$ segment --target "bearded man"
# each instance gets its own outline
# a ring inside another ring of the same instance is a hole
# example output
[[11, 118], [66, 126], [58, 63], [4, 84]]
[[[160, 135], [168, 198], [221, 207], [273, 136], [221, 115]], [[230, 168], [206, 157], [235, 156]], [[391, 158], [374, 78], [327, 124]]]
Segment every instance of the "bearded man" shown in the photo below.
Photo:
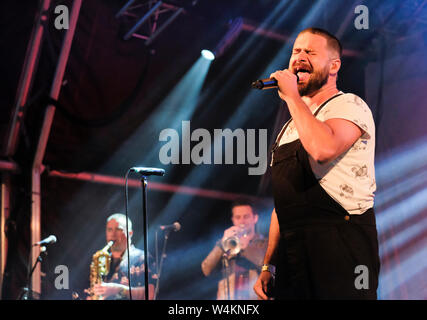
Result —
[[327, 31], [316, 28], [310, 28], [302, 31], [295, 40], [288, 68], [272, 73], [270, 77], [277, 80], [279, 97], [286, 102], [292, 118], [282, 127], [272, 151], [272, 179], [275, 208], [272, 213], [269, 234], [268, 246], [261, 273], [254, 287], [255, 292], [262, 299], [375, 299], [380, 265], [376, 225], [373, 207], [374, 203], [374, 192], [376, 188], [374, 162], [375, 140], [375, 126], [371, 111], [365, 102], [358, 96], [338, 90], [336, 84], [341, 62], [342, 48], [338, 39]]

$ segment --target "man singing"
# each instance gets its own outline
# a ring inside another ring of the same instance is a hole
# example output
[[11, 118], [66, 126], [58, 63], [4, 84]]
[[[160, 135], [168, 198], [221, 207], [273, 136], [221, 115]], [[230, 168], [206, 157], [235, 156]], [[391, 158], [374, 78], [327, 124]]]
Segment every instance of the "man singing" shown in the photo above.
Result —
[[[314, 28], [302, 30], [295, 41], [288, 69], [274, 72], [270, 77], [277, 79], [280, 98], [285, 101], [292, 118], [286, 123], [278, 136], [272, 152], [272, 178], [275, 206], [271, 218], [268, 246], [261, 273], [254, 287], [255, 292], [262, 299], [375, 299], [380, 267], [376, 226], [373, 207], [376, 188], [374, 162], [375, 138], [375, 126], [371, 111], [364, 101], [356, 95], [339, 91], [336, 84], [341, 62], [342, 47], [338, 39], [325, 30]], [[274, 289], [270, 288], [274, 279]]]

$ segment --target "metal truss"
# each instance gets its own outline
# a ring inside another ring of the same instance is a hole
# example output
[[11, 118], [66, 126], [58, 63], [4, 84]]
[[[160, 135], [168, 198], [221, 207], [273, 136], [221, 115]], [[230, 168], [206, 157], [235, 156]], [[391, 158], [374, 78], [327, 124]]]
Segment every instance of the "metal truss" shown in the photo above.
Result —
[[181, 14], [185, 13], [184, 6], [175, 5], [168, 2], [156, 0], [147, 0], [143, 1], [133, 0], [129, 0], [120, 10], [115, 17], [118, 19], [127, 16], [136, 21], [132, 28], [127, 32], [123, 38], [125, 40], [131, 39], [132, 37], [141, 39], [145, 41], [145, 45], [150, 45], [159, 35], [162, 32]]

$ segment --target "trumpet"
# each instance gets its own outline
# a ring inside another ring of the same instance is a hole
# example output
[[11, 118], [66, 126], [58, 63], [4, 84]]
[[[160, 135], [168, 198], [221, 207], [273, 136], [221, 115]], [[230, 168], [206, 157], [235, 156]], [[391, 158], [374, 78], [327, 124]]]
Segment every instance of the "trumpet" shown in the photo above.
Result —
[[222, 247], [225, 252], [227, 257], [230, 258], [234, 257], [240, 253], [241, 249], [241, 243], [240, 239], [247, 236], [248, 232], [244, 225], [240, 225], [239, 228], [240, 228], [237, 234], [238, 235], [232, 236], [227, 238], [222, 241]]
[[229, 257], [232, 257], [238, 255], [241, 249], [240, 242], [239, 238], [236, 236], [231, 236], [233, 237], [229, 237], [224, 240], [223, 239], [222, 245], [223, 249]]

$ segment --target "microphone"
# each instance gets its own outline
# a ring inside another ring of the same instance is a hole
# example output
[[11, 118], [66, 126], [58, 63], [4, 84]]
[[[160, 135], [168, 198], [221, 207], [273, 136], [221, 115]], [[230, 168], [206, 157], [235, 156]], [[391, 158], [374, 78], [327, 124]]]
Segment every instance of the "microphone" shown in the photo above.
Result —
[[179, 222], [174, 222], [173, 224], [169, 225], [162, 225], [161, 224], [160, 229], [165, 231], [166, 230], [171, 230], [175, 231], [175, 232], [180, 230], [181, 228], [181, 226]]
[[[278, 88], [278, 83], [276, 79], [274, 78], [268, 78], [266, 79], [261, 79], [256, 81], [251, 84], [252, 88], [262, 90], [269, 89]], [[296, 75], [298, 83], [299, 79], [298, 75]]]
[[52, 235], [48, 236], [50, 237], [45, 238], [45, 239], [40, 241], [33, 245], [34, 246], [41, 245], [52, 244], [57, 242], [57, 240], [56, 236]]
[[133, 167], [129, 170], [132, 172], [136, 172], [139, 173], [144, 176], [149, 176], [153, 175], [158, 176], [162, 176], [165, 174], [165, 170], [163, 169], [157, 168], [139, 167]]

